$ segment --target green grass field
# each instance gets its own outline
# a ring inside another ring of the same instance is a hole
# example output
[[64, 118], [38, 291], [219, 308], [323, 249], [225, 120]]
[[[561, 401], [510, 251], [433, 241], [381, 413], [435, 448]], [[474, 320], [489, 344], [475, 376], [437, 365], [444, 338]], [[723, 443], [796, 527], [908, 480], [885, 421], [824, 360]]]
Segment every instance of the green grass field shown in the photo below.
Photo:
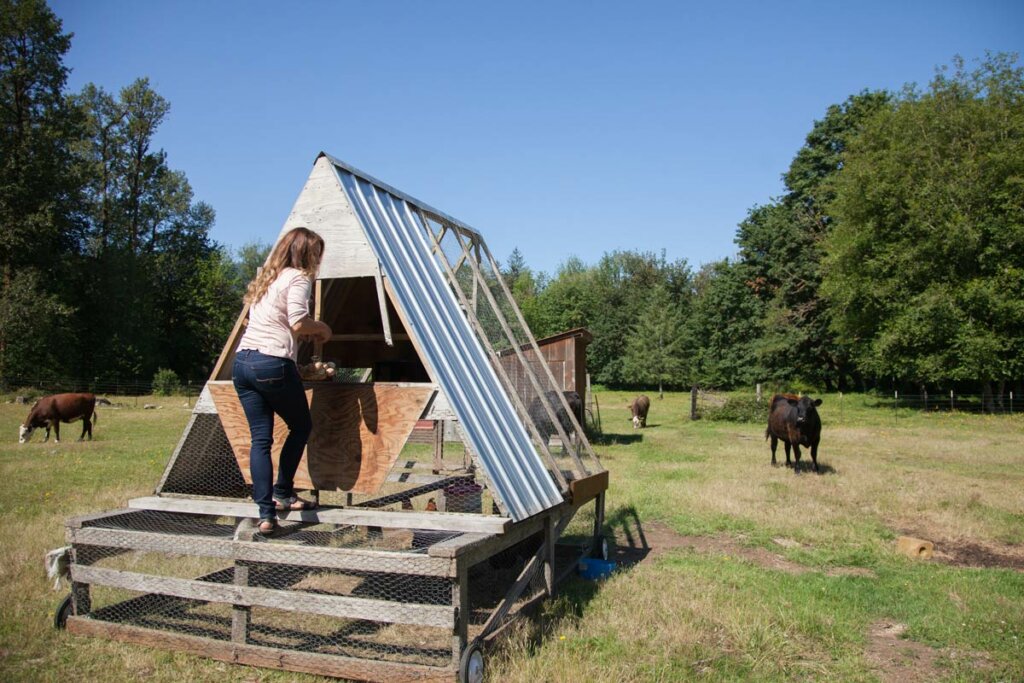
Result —
[[[633, 394], [599, 392], [603, 435], [594, 446], [611, 475], [606, 530], [635, 562], [599, 583], [573, 579], [489, 661], [492, 681], [778, 681], [1022, 681], [1024, 671], [1024, 418], [882, 410], [866, 398], [825, 396], [820, 461], [827, 473], [797, 475], [783, 467], [772, 469], [763, 425], [688, 420], [689, 394], [671, 394], [653, 401], [647, 430], [633, 431], [626, 406]], [[17, 444], [17, 428], [28, 408], [0, 403], [0, 572], [5, 598], [0, 605], [0, 674], [3, 680], [306, 681], [316, 677], [242, 667], [122, 644], [69, 636], [52, 628], [53, 610], [66, 591], [54, 592], [43, 571], [43, 553], [64, 544], [64, 518], [123, 506], [128, 498], [151, 493], [189, 416], [180, 398], [145, 400], [164, 404], [163, 410], [101, 408], [93, 443], [75, 443], [81, 426], [65, 425], [63, 443]], [[896, 536], [911, 534], [936, 542], [937, 557], [929, 561], [907, 559], [894, 552]]]

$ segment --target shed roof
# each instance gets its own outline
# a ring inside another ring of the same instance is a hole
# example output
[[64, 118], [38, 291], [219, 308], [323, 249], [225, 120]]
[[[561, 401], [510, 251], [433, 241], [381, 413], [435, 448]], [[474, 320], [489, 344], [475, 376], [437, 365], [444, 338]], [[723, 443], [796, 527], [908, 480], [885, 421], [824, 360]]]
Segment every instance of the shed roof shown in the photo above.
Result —
[[563, 502], [563, 496], [539, 454], [488, 357], [488, 353], [475, 334], [453, 290], [435, 257], [424, 213], [479, 239], [479, 234], [470, 227], [331, 156], [322, 154], [329, 162], [389, 284], [395, 300], [408, 322], [408, 331], [420, 351], [425, 365], [448, 399], [498, 499], [516, 522]]

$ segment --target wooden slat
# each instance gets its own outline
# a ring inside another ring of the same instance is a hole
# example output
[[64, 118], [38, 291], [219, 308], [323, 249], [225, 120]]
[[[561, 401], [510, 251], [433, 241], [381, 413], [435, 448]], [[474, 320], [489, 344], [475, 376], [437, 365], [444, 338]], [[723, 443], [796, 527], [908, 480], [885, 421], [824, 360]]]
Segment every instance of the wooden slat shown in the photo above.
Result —
[[454, 607], [391, 602], [345, 596], [317, 594], [294, 590], [280, 590], [151, 575], [75, 564], [71, 566], [72, 581], [94, 585], [101, 585], [139, 592], [176, 596], [182, 598], [245, 606], [255, 606], [341, 618], [368, 620], [376, 622], [454, 628]]
[[603, 471], [596, 474], [570, 482], [571, 502], [573, 506], [578, 507], [596, 498], [598, 494], [608, 489], [609, 476], [607, 471]]
[[[334, 508], [325, 506], [313, 510], [280, 512], [279, 517], [285, 520], [312, 523], [324, 523], [409, 529], [439, 530], [503, 534], [511, 525], [511, 519], [497, 516], [457, 513], [370, 510], [354, 508]], [[128, 502], [129, 508], [259, 519], [258, 506], [254, 503], [231, 503], [216, 501], [153, 497], [134, 498]]]
[[341, 656], [299, 652], [261, 646], [220, 641], [207, 638], [102, 621], [74, 615], [67, 620], [67, 632], [77, 635], [99, 637], [224, 661], [229, 663], [306, 673], [352, 680], [372, 680], [399, 683], [452, 683], [456, 677], [453, 669], [354, 658]]
[[185, 547], [189, 556], [214, 557], [233, 560], [359, 571], [445, 577], [452, 576], [454, 571], [452, 561], [445, 558], [436, 558], [418, 553], [407, 553], [351, 548], [340, 548], [259, 543], [118, 529], [91, 528], [68, 530], [71, 543], [142, 551], [182, 554]]
[[[329, 342], [364, 341], [378, 341], [387, 342], [387, 337], [381, 333], [343, 333], [331, 335]], [[392, 341], [409, 341], [411, 337], [406, 333], [393, 333], [391, 336]]]
[[133, 511], [121, 508], [122, 509], [112, 510], [73, 517], [66, 520], [65, 525], [68, 529], [81, 528], [87, 523], [128, 514]]
[[383, 277], [379, 261], [378, 266], [374, 276], [383, 330], [384, 340], [387, 346], [394, 346], [391, 327], [390, 320], [387, 308], [387, 296], [384, 290]]

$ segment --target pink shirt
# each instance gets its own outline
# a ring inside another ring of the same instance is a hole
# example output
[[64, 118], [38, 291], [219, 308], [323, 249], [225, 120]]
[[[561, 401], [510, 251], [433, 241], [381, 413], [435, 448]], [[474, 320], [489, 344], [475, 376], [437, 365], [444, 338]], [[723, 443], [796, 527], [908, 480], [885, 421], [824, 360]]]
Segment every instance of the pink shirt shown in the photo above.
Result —
[[239, 344], [239, 349], [252, 349], [268, 355], [296, 360], [298, 345], [291, 326], [309, 315], [308, 305], [313, 281], [296, 268], [285, 268], [271, 284], [263, 297], [250, 308], [248, 324]]

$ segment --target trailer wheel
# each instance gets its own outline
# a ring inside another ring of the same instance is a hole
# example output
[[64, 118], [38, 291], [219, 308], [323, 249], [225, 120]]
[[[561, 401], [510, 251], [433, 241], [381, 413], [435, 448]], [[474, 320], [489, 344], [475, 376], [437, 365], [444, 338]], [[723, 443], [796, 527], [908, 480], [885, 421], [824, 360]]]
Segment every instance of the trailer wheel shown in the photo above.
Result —
[[57, 629], [62, 630], [66, 628], [67, 620], [71, 613], [73, 608], [72, 601], [72, 595], [69, 593], [60, 603], [56, 610], [54, 617], [54, 627]]
[[592, 557], [596, 559], [600, 559], [604, 561], [608, 561], [610, 556], [610, 546], [607, 537], [603, 534], [595, 537], [595, 542], [593, 548]]
[[459, 676], [459, 683], [480, 683], [484, 680], [485, 664], [483, 653], [479, 645], [475, 644], [471, 644], [464, 651], [460, 661]]

